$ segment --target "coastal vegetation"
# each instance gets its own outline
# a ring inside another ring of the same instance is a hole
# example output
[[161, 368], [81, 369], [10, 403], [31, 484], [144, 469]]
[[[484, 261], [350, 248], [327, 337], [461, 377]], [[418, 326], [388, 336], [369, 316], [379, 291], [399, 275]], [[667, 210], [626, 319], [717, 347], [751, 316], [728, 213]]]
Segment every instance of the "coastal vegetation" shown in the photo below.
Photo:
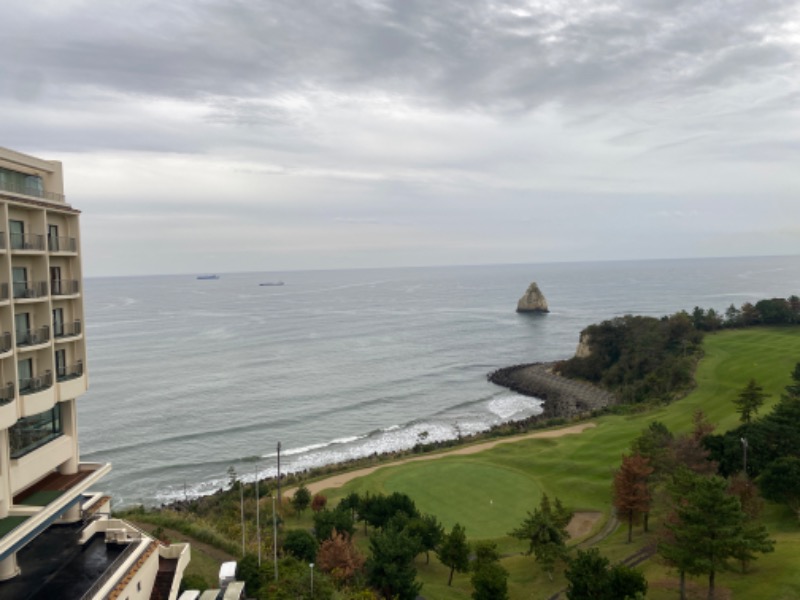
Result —
[[[341, 510], [361, 518], [360, 499], [400, 494], [408, 498], [419, 514], [429, 516], [451, 533], [457, 524], [476, 555], [469, 570], [461, 571], [427, 556], [413, 527], [376, 516], [354, 529], [350, 540], [357, 551], [372, 558], [375, 544], [396, 564], [409, 593], [420, 584], [423, 597], [444, 599], [468, 598], [494, 584], [511, 598], [547, 598], [559, 591], [569, 594], [572, 573], [582, 564], [634, 565], [647, 582], [647, 598], [675, 598], [683, 571], [686, 593], [705, 596], [712, 572], [716, 590], [738, 597], [800, 598], [800, 576], [792, 566], [800, 543], [797, 515], [791, 508], [797, 493], [780, 484], [780, 473], [794, 473], [796, 455], [779, 455], [784, 447], [770, 439], [792, 427], [800, 430], [800, 415], [784, 399], [798, 383], [793, 372], [800, 356], [800, 330], [793, 327], [728, 328], [704, 339], [691, 393], [666, 405], [657, 405], [640, 414], [595, 414], [595, 427], [578, 436], [527, 440], [501, 445], [484, 452], [392, 466], [324, 492], [328, 506], [319, 512]], [[678, 458], [709, 471], [690, 475], [713, 483], [694, 485], [725, 505], [741, 541], [749, 534], [752, 543], [742, 544], [721, 563], [701, 571], [699, 554], [686, 563], [667, 549], [670, 531], [676, 545], [682, 538], [674, 523], [691, 522], [690, 515], [678, 513], [678, 521], [673, 521], [675, 486], [682, 476], [670, 470]], [[606, 518], [567, 542], [569, 562], [559, 562], [551, 571], [528, 555], [530, 542], [510, 534], [540, 509], [543, 493], [579, 514], [603, 513]], [[180, 520], [198, 532], [214, 533], [206, 539], [224, 540], [232, 553], [241, 554], [240, 493], [234, 489], [157, 511], [138, 511], [141, 521], [162, 521], [178, 528]], [[647, 479], [653, 506], [633, 508], [630, 525], [651, 521], [628, 543], [628, 528], [614, 527], [614, 471], [622, 467], [622, 457], [638, 454], [647, 457], [653, 472]], [[744, 485], [746, 491], [770, 483], [768, 466], [772, 465], [778, 494], [769, 494], [760, 514], [748, 519], [765, 529], [747, 532], [741, 527], [741, 510], [760, 503], [743, 496], [729, 500], [735, 477], [744, 466], [734, 456], [743, 456], [739, 427], [748, 427], [747, 473], [758, 482]], [[383, 589], [366, 575], [352, 577], [346, 585], [335, 583], [330, 575], [314, 573], [321, 578], [314, 597], [369, 598], [367, 588]], [[764, 390], [763, 406], [749, 423], [743, 423], [734, 403], [752, 379]], [[313, 515], [294, 511], [287, 500], [280, 509], [282, 539], [293, 529], [312, 529]], [[246, 553], [255, 555], [253, 485], [245, 486]], [[265, 530], [262, 537], [263, 571], [271, 575], [271, 534]], [[493, 545], [496, 558], [477, 568], [477, 543]], [[269, 485], [262, 481], [262, 524], [270, 522]], [[298, 566], [286, 563], [287, 578], [298, 572], [297, 589], [308, 583], [307, 564], [303, 580]], [[720, 474], [732, 477], [723, 489], [711, 458], [719, 463]], [[597, 547], [597, 556], [584, 556], [588, 546]], [[267, 586], [263, 597], [281, 597]], [[319, 596], [325, 588], [332, 596]], [[629, 570], [618, 576], [624, 582]]]

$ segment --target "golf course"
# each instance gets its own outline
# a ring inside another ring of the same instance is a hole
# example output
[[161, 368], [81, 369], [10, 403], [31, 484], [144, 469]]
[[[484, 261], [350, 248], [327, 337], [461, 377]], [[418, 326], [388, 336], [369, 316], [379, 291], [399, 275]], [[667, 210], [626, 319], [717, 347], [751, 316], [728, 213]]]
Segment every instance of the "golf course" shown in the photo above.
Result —
[[[508, 439], [480, 452], [458, 451], [371, 469], [368, 474], [352, 473], [312, 483], [315, 490], [321, 490], [331, 507], [348, 494], [403, 492], [412, 498], [421, 512], [435, 515], [448, 531], [457, 522], [465, 527], [469, 541], [488, 540], [496, 542], [502, 556], [501, 564], [509, 573], [509, 591], [512, 599], [548, 598], [567, 586], [559, 567], [552, 582], [531, 556], [524, 555], [526, 544], [508, 535], [538, 505], [542, 492], [557, 498], [577, 513], [601, 513], [587, 534], [573, 541], [573, 545], [590, 536], [603, 554], [613, 561], [622, 560], [656, 541], [662, 515], [653, 513], [648, 535], [636, 526], [632, 543], [627, 543], [626, 527], [612, 527], [612, 480], [623, 453], [629, 453], [630, 442], [655, 419], [677, 434], [689, 432], [693, 413], [700, 408], [716, 426], [715, 434], [736, 427], [740, 421], [732, 401], [751, 378], [756, 380], [769, 396], [759, 414], [767, 414], [789, 382], [791, 371], [800, 360], [800, 329], [793, 326], [723, 331], [704, 337], [704, 354], [697, 367], [695, 389], [683, 399], [639, 413], [596, 417], [580, 433], [514, 440]], [[767, 503], [762, 518], [776, 544], [774, 552], [759, 557], [744, 575], [737, 569], [718, 574], [718, 597], [787, 599], [800, 598], [800, 572], [797, 568], [797, 557], [800, 553], [800, 523], [788, 507]], [[417, 559], [418, 579], [423, 583], [422, 596], [431, 599], [469, 598], [471, 593], [469, 574], [456, 574], [452, 586], [447, 586], [448, 570], [432, 556], [429, 565], [422, 554]], [[649, 583], [648, 598], [677, 598], [677, 573], [665, 566], [656, 555], [637, 566], [644, 571]], [[690, 597], [705, 597], [705, 578], [688, 578]], [[301, 519], [288, 518], [287, 527], [301, 526]]]

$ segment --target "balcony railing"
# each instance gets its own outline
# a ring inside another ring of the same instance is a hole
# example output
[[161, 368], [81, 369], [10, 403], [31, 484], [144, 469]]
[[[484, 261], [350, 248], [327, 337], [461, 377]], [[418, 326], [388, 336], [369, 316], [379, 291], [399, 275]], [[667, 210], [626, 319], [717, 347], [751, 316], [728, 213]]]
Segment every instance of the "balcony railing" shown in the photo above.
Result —
[[50, 340], [50, 330], [49, 326], [42, 326], [41, 328], [17, 331], [17, 347], [37, 345], [45, 343]]
[[71, 323], [54, 323], [53, 334], [55, 338], [71, 337], [80, 335], [82, 332], [82, 324], [80, 320], [76, 320]]
[[63, 202], [65, 198], [64, 195], [52, 192], [44, 191], [35, 186], [22, 184], [14, 181], [7, 181], [0, 181], [0, 191], [5, 191], [13, 193], [62, 202]]
[[5, 232], [0, 232], [0, 249], [6, 249], [6, 241]]
[[9, 284], [7, 283], [0, 283], [0, 300], [8, 300], [9, 298]]
[[75, 363], [71, 365], [63, 365], [57, 366], [56, 372], [57, 380], [58, 382], [66, 381], [80, 377], [84, 374], [84, 367], [83, 362], [79, 360]]
[[48, 236], [48, 248], [50, 252], [69, 252], [73, 253], [77, 251], [77, 243], [75, 237], [61, 236], [54, 237], [52, 236]]
[[70, 279], [59, 279], [51, 281], [52, 295], [71, 295], [78, 294], [80, 285], [78, 280]]
[[46, 371], [44, 374], [29, 378], [24, 378], [19, 381], [20, 394], [31, 394], [50, 388], [53, 384], [53, 375], [51, 371]]
[[12, 341], [12, 337], [10, 332], [5, 332], [0, 335], [0, 353], [4, 353], [9, 351], [13, 348]]
[[0, 387], [0, 406], [8, 404], [15, 399], [15, 391], [13, 382], [9, 382], [4, 386]]
[[47, 281], [13, 281], [13, 293], [15, 299], [26, 298], [40, 298], [48, 295], [48, 285]]
[[10, 235], [10, 244], [12, 250], [28, 250], [45, 251], [44, 236], [40, 234], [20, 233], [11, 232]]

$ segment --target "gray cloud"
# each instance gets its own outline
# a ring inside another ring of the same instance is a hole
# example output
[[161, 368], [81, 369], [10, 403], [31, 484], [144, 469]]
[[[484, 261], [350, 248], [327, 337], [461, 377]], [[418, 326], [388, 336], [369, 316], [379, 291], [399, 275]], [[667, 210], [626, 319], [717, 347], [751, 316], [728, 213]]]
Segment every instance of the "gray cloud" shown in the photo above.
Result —
[[[113, 247], [119, 243], [101, 230], [116, 218], [191, 215], [193, 226], [182, 233], [180, 254], [186, 262], [217, 225], [269, 230], [287, 267], [373, 264], [385, 255], [387, 263], [522, 261], [548, 243], [557, 259], [675, 256], [689, 249], [715, 254], [800, 252], [785, 231], [786, 220], [799, 218], [796, 140], [800, 9], [790, 0], [704, 2], [648, 0], [306, 0], [302, 1], [182, 0], [176, 2], [83, 0], [7, 1], [0, 55], [0, 108], [4, 115], [3, 145], [65, 160], [69, 195], [85, 212], [85, 235]], [[682, 219], [653, 218], [657, 215], [700, 215], [730, 228], [710, 241]], [[180, 270], [145, 256], [142, 263], [88, 263], [88, 270]], [[756, 197], [764, 210], [745, 219], [716, 215], [730, 201], [739, 211]], [[151, 247], [164, 235], [162, 256], [176, 250], [168, 232], [151, 223]], [[729, 234], [749, 225], [760, 234], [740, 249]]]

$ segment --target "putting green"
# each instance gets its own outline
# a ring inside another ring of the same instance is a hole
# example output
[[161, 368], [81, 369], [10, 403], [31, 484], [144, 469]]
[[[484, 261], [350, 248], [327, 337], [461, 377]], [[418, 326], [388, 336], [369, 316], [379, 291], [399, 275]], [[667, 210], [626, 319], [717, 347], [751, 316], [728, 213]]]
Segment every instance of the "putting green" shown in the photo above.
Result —
[[502, 537], [519, 525], [528, 512], [538, 505], [542, 490], [529, 474], [472, 459], [453, 457], [433, 462], [422, 462], [404, 466], [404, 468], [387, 470], [383, 486], [388, 492], [403, 492], [414, 498], [417, 507], [424, 513], [436, 515], [448, 531], [456, 522], [465, 525], [469, 539], [494, 538]]

